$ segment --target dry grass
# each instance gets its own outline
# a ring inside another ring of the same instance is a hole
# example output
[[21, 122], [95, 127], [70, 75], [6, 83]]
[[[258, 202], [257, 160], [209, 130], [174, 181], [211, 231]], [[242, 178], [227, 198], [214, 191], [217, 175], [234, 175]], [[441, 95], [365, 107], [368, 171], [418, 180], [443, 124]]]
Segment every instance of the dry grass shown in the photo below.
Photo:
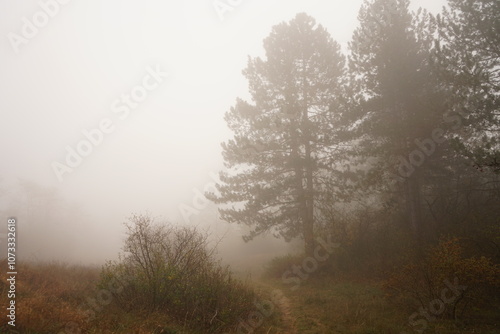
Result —
[[[333, 334], [337, 333], [372, 334], [389, 334], [414, 333], [413, 329], [408, 325], [409, 316], [418, 310], [418, 306], [408, 307], [408, 301], [401, 298], [389, 297], [383, 287], [382, 282], [352, 278], [348, 279], [335, 280], [323, 277], [324, 278], [311, 278], [303, 283], [297, 290], [292, 291], [289, 285], [284, 284], [279, 280], [271, 281], [272, 285], [282, 290], [290, 301], [292, 316], [297, 333], [310, 334]], [[498, 309], [478, 312], [469, 318], [457, 323], [452, 321], [440, 320], [428, 323], [428, 327], [423, 333], [436, 334], [468, 334], [473, 333], [496, 334], [500, 327]]]
[[[64, 323], [71, 322], [82, 323], [84, 319], [76, 307], [86, 295], [91, 292], [98, 277], [99, 270], [95, 268], [79, 266], [71, 266], [59, 263], [31, 264], [18, 264], [18, 272], [16, 284], [16, 311], [17, 317], [16, 322], [18, 330], [23, 333], [56, 333]], [[8, 303], [7, 298], [6, 271], [6, 261], [2, 261], [0, 277], [2, 284], [1, 300], [2, 308]], [[6, 325], [6, 320], [2, 317], [1, 329]]]
[[[170, 315], [164, 312], [136, 309], [127, 311], [119, 307], [114, 303], [102, 307], [95, 313], [96, 317], [90, 320], [85, 312], [89, 308], [88, 299], [96, 299], [98, 294], [97, 284], [99, 281], [101, 269], [95, 267], [72, 265], [61, 263], [23, 263], [18, 266], [18, 272], [16, 284], [16, 330], [24, 334], [42, 334], [77, 333], [76, 329], [80, 329], [81, 333], [98, 334], [149, 334], [153, 333], [172, 334], [202, 334], [204, 330], [188, 329], [190, 324], [180, 322]], [[279, 310], [263, 324], [255, 330], [254, 334], [267, 333], [285, 333], [279, 329]], [[7, 304], [6, 261], [1, 261], [0, 266], [0, 299], [2, 310]], [[1, 317], [0, 333], [4, 333], [12, 327], [7, 325], [6, 317]], [[259, 294], [264, 299], [268, 298], [262, 290]], [[256, 310], [252, 309], [247, 310], [249, 315]]]
[[[67, 333], [71, 333], [71, 326], [67, 327], [67, 324], [74, 324], [85, 333], [182, 333], [172, 323], [167, 315], [142, 313], [130, 314], [125, 313], [112, 305], [105, 306], [96, 314], [96, 318], [90, 322], [84, 311], [88, 308], [86, 302], [88, 298], [96, 298], [97, 294], [96, 285], [99, 279], [100, 268], [94, 267], [71, 265], [60, 263], [25, 263], [19, 265], [16, 286], [16, 330], [24, 334], [49, 334], [59, 333], [68, 328]], [[7, 304], [6, 261], [1, 261], [0, 277], [1, 303], [2, 310]], [[1, 318], [0, 333], [5, 332], [8, 327], [5, 316]]]
[[[25, 334], [59, 334], [68, 322], [76, 322], [83, 333], [96, 334], [123, 334], [127, 333], [146, 334], [154, 333], [171, 334], [200, 334], [204, 331], [187, 330], [185, 324], [180, 323], [164, 312], [154, 312], [136, 309], [131, 312], [127, 312], [113, 304], [105, 306], [97, 313], [95, 320], [88, 322], [80, 307], [87, 299], [96, 297], [96, 284], [99, 278], [100, 269], [95, 267], [73, 266], [60, 263], [33, 264], [23, 264], [18, 267], [17, 296], [16, 300], [18, 332]], [[290, 334], [290, 328], [294, 328], [294, 332], [308, 334], [316, 333], [397, 334], [404, 332], [413, 333], [408, 324], [408, 318], [418, 308], [409, 308], [406, 301], [396, 297], [389, 297], [378, 282], [352, 279], [309, 278], [295, 291], [290, 291], [290, 285], [283, 284], [280, 280], [265, 280], [265, 287], [258, 283], [254, 287], [262, 301], [269, 299], [269, 292], [277, 288], [287, 296], [287, 317], [283, 316], [284, 311], [278, 306], [273, 315], [265, 319], [262, 325], [255, 329], [254, 334]], [[456, 334], [477, 333], [492, 334], [497, 333], [500, 326], [498, 309], [479, 312], [459, 323], [448, 321], [438, 321], [431, 323], [425, 333]], [[0, 288], [2, 308], [7, 304], [5, 260], [0, 266]], [[5, 332], [6, 319], [2, 317], [0, 328], [0, 333]], [[253, 308], [248, 310], [248, 316], [256, 310]]]

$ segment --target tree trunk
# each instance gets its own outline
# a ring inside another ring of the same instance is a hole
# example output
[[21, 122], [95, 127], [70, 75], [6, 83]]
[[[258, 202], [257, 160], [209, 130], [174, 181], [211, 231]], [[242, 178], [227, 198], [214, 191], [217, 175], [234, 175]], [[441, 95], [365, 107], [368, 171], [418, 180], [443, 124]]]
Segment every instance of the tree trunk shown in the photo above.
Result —
[[306, 256], [314, 256], [315, 243], [314, 232], [314, 193], [313, 176], [314, 168], [311, 149], [311, 126], [309, 116], [309, 86], [306, 74], [308, 69], [305, 61], [303, 59], [302, 66], [303, 71], [302, 86], [303, 99], [302, 112], [302, 138], [305, 150], [303, 167], [305, 175], [306, 183], [304, 195], [305, 195], [305, 211], [303, 225], [304, 223], [304, 230], [305, 252]]
[[311, 156], [311, 151], [309, 137], [307, 133], [305, 148], [305, 165], [306, 181], [307, 183], [305, 193], [306, 212], [305, 216], [304, 227], [305, 252], [307, 256], [313, 256], [315, 246], [314, 233], [314, 198], [313, 175], [313, 168]]
[[408, 217], [412, 231], [414, 235], [415, 241], [419, 251], [422, 249], [424, 229], [422, 218], [421, 195], [419, 180], [417, 173], [415, 173], [407, 179], [406, 191], [407, 203]]

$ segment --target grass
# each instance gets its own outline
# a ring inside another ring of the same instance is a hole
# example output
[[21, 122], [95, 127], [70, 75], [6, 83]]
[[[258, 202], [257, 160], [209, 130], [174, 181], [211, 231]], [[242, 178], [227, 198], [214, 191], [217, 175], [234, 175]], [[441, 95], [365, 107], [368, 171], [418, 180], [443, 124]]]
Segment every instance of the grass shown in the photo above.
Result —
[[[97, 311], [95, 319], [90, 320], [84, 313], [88, 308], [88, 298], [96, 299], [98, 295], [97, 283], [99, 279], [100, 269], [95, 267], [69, 265], [60, 263], [26, 264], [18, 265], [18, 274], [16, 284], [16, 330], [24, 334], [50, 334], [59, 333], [67, 327], [66, 333], [71, 333], [76, 327], [67, 324], [74, 324], [85, 333], [134, 333], [138, 334], [155, 333], [189, 333], [182, 330], [182, 326], [173, 322], [168, 315], [164, 314], [136, 311], [129, 313], [122, 310], [111, 303]], [[4, 260], [1, 264], [0, 282], [0, 299], [2, 310], [7, 304], [6, 265]], [[0, 333], [5, 332], [11, 327], [7, 325], [6, 318], [2, 316], [0, 324]]]
[[[89, 299], [97, 300], [99, 293], [98, 285], [101, 269], [96, 267], [69, 265], [61, 263], [24, 263], [19, 265], [16, 286], [16, 330], [24, 334], [43, 334], [78, 333], [77, 328], [83, 333], [94, 334], [157, 334], [204, 334], [204, 330], [189, 329], [189, 324], [180, 322], [165, 312], [136, 309], [127, 311], [119, 307], [113, 302], [106, 305], [99, 305], [95, 313], [95, 318], [91, 319], [84, 312], [89, 310]], [[263, 324], [254, 329], [253, 333], [258, 334], [285, 333], [279, 329], [280, 321], [279, 309], [273, 314], [265, 318]], [[0, 266], [0, 306], [4, 310], [8, 302], [7, 295], [8, 288], [6, 284], [6, 261], [1, 261]], [[268, 290], [252, 286], [257, 290], [258, 300], [269, 300]], [[0, 324], [0, 333], [6, 333], [11, 327], [7, 325], [7, 317], [1, 317]], [[257, 310], [252, 308], [242, 317], [242, 321], [246, 323], [250, 315]]]
[[[416, 333], [408, 324], [410, 315], [417, 311], [419, 307], [411, 308], [407, 307], [408, 302], [399, 297], [391, 297], [382, 289], [382, 284], [376, 281], [349, 279], [344, 278], [339, 280], [324, 277], [322, 278], [311, 278], [301, 284], [299, 288], [293, 291], [279, 280], [272, 280], [271, 284], [277, 288], [282, 289], [290, 300], [292, 307], [291, 313], [297, 333], [312, 334], [326, 333], [385, 334]], [[428, 323], [428, 327], [423, 333], [455, 334], [478, 333], [491, 334], [498, 333], [500, 326], [500, 314], [497, 309], [488, 314], [484, 312], [477, 313], [459, 323], [448, 321], [438, 320]]]
[[[22, 264], [17, 267], [18, 273], [16, 283], [16, 329], [23, 333], [56, 333], [60, 328], [59, 324], [70, 322], [81, 322], [81, 317], [76, 306], [92, 288], [93, 284], [98, 276], [98, 270], [95, 268], [65, 265], [60, 263], [49, 263], [47, 264]], [[1, 266], [1, 299], [2, 309], [7, 303], [7, 294], [8, 288], [6, 284], [7, 272], [6, 264], [4, 260]], [[6, 320], [2, 317], [0, 328], [5, 328]]]
[[[302, 333], [306, 334], [321, 333], [388, 334], [415, 333], [408, 325], [408, 318], [419, 308], [406, 306], [409, 302], [397, 296], [389, 296], [383, 288], [381, 283], [375, 280], [363, 280], [343, 277], [335, 279], [323, 277], [309, 279], [303, 282], [299, 288], [293, 291], [278, 279], [266, 279], [256, 282], [249, 282], [259, 297], [258, 302], [269, 301], [271, 292], [276, 289], [282, 292], [287, 298], [287, 305], [275, 304], [271, 315], [265, 317], [260, 325], [253, 329], [255, 334], [281, 334]], [[17, 311], [17, 330], [24, 334], [58, 334], [68, 322], [75, 322], [84, 333], [123, 334], [127, 333], [198, 334], [204, 331], [188, 330], [186, 326], [163, 312], [155, 312], [136, 309], [128, 312], [111, 303], [97, 312], [94, 320], [89, 321], [82, 313], [81, 305], [85, 304], [88, 298], [96, 298], [98, 292], [96, 285], [99, 279], [100, 269], [94, 267], [74, 266], [58, 263], [23, 264], [18, 267], [17, 295], [16, 299]], [[488, 334], [498, 333], [500, 326], [500, 313], [498, 308], [487, 311], [477, 310], [460, 322], [438, 320], [431, 323], [424, 333], [455, 334], [483, 333]], [[3, 310], [7, 301], [6, 271], [5, 262], [1, 262], [0, 301]], [[248, 314], [240, 318], [247, 324], [250, 316], [259, 309], [256, 307], [248, 310]], [[6, 319], [2, 317], [0, 324], [0, 333], [5, 332]]]

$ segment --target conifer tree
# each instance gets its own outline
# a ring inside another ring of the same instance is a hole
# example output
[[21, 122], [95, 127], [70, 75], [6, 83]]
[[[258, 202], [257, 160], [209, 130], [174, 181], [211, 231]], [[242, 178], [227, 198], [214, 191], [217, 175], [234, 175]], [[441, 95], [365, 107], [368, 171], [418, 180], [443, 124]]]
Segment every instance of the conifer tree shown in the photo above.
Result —
[[219, 195], [207, 194], [212, 201], [230, 205], [220, 209], [221, 216], [225, 221], [251, 226], [252, 230], [245, 238], [249, 240], [262, 233], [271, 232], [288, 240], [299, 236], [304, 239], [306, 254], [312, 255], [315, 245], [315, 224], [318, 203], [322, 190], [322, 178], [330, 167], [326, 159], [335, 148], [335, 100], [338, 96], [344, 71], [344, 59], [339, 46], [324, 28], [307, 14], [298, 14], [292, 21], [275, 26], [269, 36], [264, 40], [265, 58], [249, 58], [248, 65], [243, 73], [248, 80], [252, 102], [239, 99], [226, 115], [225, 119], [235, 138], [223, 143], [223, 156], [227, 171], [220, 173], [222, 183], [218, 185]]

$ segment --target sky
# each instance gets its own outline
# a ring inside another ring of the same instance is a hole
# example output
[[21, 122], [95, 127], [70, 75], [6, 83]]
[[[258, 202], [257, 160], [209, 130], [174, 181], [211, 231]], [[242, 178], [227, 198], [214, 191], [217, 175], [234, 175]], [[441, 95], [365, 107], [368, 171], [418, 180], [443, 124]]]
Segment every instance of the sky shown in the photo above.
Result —
[[[10, 188], [20, 180], [29, 180], [54, 189], [66, 200], [77, 203], [92, 217], [85, 228], [102, 236], [113, 236], [125, 218], [133, 212], [147, 211], [174, 221], [187, 222], [180, 209], [190, 207], [201, 213], [207, 206], [195, 195], [213, 181], [213, 175], [223, 168], [220, 143], [231, 136], [223, 119], [224, 114], [234, 103], [237, 97], [248, 99], [247, 83], [241, 72], [246, 67], [247, 57], [264, 56], [262, 44], [274, 25], [292, 19], [298, 12], [306, 12], [322, 24], [347, 53], [347, 45], [358, 22], [356, 18], [362, 1], [219, 0], [174, 1], [158, 0], [133, 1], [129, 0], [70, 0], [10, 1], [0, 0], [0, 154], [0, 186]], [[423, 7], [436, 14], [444, 4], [443, 0], [413, 0], [412, 9]], [[3, 209], [8, 208], [12, 194], [4, 194], [0, 199]], [[70, 152], [79, 150], [87, 155], [77, 159]], [[63, 167], [70, 161], [74, 167]]]

